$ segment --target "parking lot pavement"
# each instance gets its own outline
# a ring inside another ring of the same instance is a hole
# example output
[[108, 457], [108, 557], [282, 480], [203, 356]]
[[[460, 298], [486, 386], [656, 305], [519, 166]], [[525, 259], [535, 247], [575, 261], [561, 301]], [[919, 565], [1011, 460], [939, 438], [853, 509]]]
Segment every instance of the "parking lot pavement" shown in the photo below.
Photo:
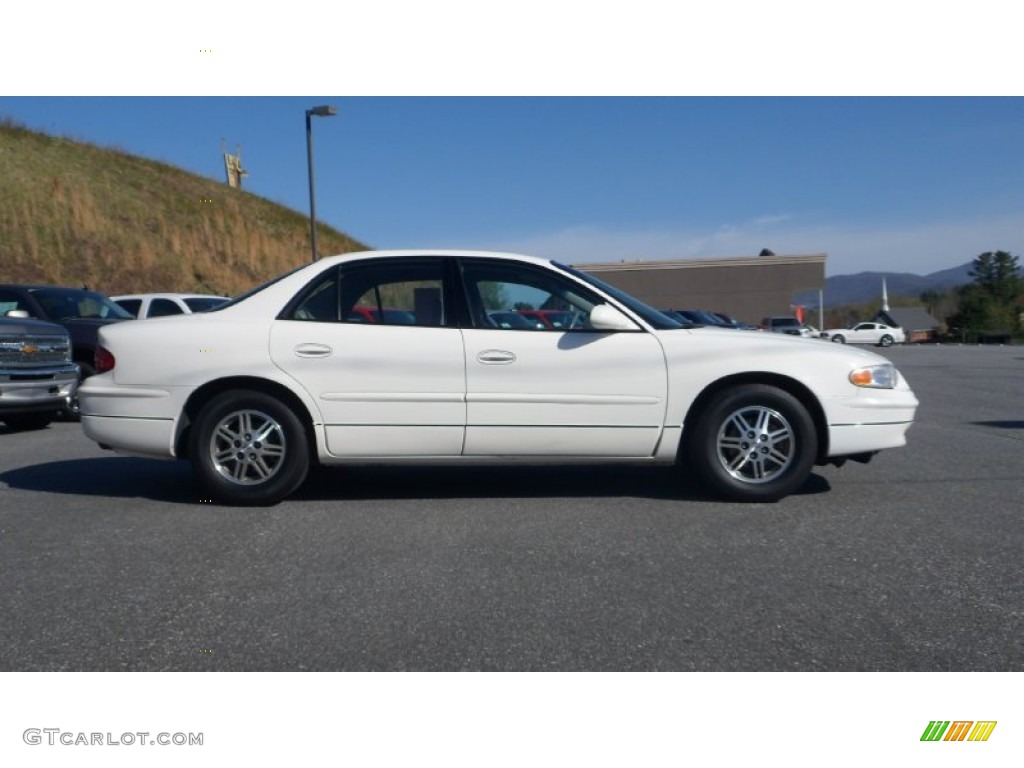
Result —
[[0, 435], [0, 670], [1023, 670], [1024, 582], [1020, 577], [1024, 498], [1024, 349], [1009, 347], [900, 347], [885, 351], [910, 381], [922, 403], [906, 448], [880, 454], [871, 464], [818, 468], [803, 492], [772, 505], [738, 505], [709, 499], [671, 468], [354, 468], [319, 471], [294, 498], [269, 509], [221, 508], [200, 500], [187, 465], [115, 456], [87, 441], [77, 424], [59, 423], [39, 432]]

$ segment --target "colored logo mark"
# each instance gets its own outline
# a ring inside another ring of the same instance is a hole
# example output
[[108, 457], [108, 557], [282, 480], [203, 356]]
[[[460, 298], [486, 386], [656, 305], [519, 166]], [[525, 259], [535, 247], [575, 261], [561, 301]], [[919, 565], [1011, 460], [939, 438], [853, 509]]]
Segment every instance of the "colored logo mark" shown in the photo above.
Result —
[[925, 741], [987, 741], [995, 728], [997, 721], [930, 721], [920, 740]]

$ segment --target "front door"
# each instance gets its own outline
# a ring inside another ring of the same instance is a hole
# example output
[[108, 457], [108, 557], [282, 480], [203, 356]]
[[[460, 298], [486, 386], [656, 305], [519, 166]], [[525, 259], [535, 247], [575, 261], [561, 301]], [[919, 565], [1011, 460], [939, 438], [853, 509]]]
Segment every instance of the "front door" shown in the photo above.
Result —
[[[465, 456], [545, 457], [551, 455], [589, 457], [643, 457], [653, 455], [662, 431], [666, 411], [667, 369], [662, 347], [654, 336], [643, 331], [609, 332], [588, 328], [589, 311], [604, 300], [580, 284], [552, 270], [522, 262], [466, 259], [460, 264], [474, 326], [465, 329], [467, 422]], [[527, 322], [513, 321], [517, 314]]]

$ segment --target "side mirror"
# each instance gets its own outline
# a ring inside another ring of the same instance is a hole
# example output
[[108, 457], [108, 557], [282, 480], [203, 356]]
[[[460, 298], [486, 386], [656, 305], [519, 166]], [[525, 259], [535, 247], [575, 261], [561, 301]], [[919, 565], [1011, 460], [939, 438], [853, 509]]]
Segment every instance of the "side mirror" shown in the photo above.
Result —
[[640, 329], [636, 324], [619, 310], [609, 304], [605, 303], [596, 306], [591, 310], [589, 320], [590, 325], [594, 330], [611, 331], [636, 331]]
[[26, 319], [30, 318], [30, 313], [26, 310], [13, 309], [6, 312], [4, 316], [13, 318]]

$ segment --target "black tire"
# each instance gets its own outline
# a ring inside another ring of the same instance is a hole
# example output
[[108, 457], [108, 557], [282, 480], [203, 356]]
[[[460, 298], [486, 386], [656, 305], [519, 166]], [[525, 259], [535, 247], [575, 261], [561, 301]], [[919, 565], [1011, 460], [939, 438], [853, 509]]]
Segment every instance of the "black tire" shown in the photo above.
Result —
[[786, 391], [769, 385], [751, 384], [725, 390], [714, 397], [698, 417], [692, 433], [687, 434], [688, 457], [700, 480], [711, 489], [730, 499], [747, 502], [774, 502], [802, 487], [808, 479], [816, 458], [818, 439], [812, 418], [802, 403]]
[[229, 504], [256, 506], [273, 505], [290, 495], [305, 481], [310, 463], [309, 449], [303, 424], [289, 407], [270, 395], [252, 390], [231, 390], [216, 396], [201, 409], [191, 432], [189, 455], [205, 497]]
[[42, 429], [49, 425], [53, 418], [53, 414], [49, 412], [31, 413], [9, 414], [2, 419], [11, 430], [25, 431]]
[[881, 337], [879, 344], [882, 347], [888, 347], [892, 346], [894, 340], [892, 336], [886, 334]]
[[832, 342], [841, 344], [845, 343], [845, 337], [840, 334], [832, 336], [831, 340]]

